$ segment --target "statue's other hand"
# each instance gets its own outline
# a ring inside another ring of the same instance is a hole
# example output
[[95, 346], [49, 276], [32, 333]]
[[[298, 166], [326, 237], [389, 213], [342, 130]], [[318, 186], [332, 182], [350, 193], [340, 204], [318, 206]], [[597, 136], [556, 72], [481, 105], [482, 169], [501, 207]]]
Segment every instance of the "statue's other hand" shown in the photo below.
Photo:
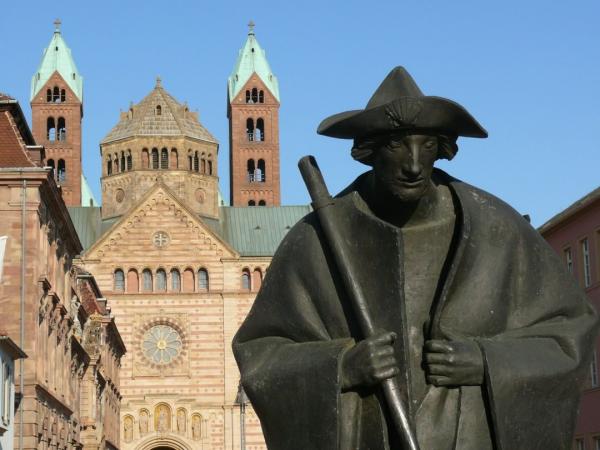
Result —
[[374, 385], [388, 378], [390, 378], [398, 374], [399, 370], [392, 345], [396, 338], [396, 334], [392, 332], [383, 332], [372, 336], [356, 344], [345, 352], [342, 357], [341, 366], [341, 372], [342, 390], [352, 390], [359, 387], [365, 387]]
[[477, 343], [472, 340], [464, 339], [466, 340], [453, 340], [449, 341], [441, 340], [431, 340], [426, 342], [424, 348], [424, 362], [427, 380], [431, 385], [440, 386], [482, 385], [484, 378], [484, 366], [482, 353]]

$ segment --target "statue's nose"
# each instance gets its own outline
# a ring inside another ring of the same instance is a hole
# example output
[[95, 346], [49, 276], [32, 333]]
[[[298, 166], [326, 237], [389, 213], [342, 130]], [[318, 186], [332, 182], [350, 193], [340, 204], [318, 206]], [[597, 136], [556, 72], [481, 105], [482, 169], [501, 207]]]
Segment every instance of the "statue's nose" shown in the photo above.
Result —
[[420, 151], [417, 145], [412, 145], [410, 149], [410, 156], [405, 166], [405, 172], [409, 175], [413, 177], [417, 177], [421, 173], [422, 169], [422, 165], [420, 161], [419, 155]]

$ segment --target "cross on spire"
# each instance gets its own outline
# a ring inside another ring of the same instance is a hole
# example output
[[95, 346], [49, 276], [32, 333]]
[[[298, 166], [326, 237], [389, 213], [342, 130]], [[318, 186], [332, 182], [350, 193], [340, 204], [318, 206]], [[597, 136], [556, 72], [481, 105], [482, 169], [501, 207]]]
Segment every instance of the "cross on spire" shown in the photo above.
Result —
[[253, 20], [250, 20], [249, 24], [248, 22], [249, 31], [248, 35], [253, 35], [255, 34], [254, 31], [255, 24]]
[[160, 76], [157, 76], [156, 79], [156, 87], [161, 87], [161, 83], [162, 81]]
[[60, 32], [61, 20], [58, 18], [53, 22], [55, 26], [55, 32], [61, 33]]

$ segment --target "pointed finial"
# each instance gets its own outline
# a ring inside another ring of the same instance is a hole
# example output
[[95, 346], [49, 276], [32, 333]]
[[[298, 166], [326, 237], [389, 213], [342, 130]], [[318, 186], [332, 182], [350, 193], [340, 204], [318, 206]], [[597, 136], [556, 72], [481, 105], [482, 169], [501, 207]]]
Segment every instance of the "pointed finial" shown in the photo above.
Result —
[[251, 21], [248, 23], [249, 30], [248, 34], [250, 35], [254, 35], [255, 34], [254, 31], [255, 24], [253, 20], [249, 20]]
[[61, 20], [58, 18], [53, 22], [55, 26], [55, 33], [60, 33]]
[[156, 79], [156, 87], [161, 87], [161, 83], [162, 81], [160, 76], [157, 76]]

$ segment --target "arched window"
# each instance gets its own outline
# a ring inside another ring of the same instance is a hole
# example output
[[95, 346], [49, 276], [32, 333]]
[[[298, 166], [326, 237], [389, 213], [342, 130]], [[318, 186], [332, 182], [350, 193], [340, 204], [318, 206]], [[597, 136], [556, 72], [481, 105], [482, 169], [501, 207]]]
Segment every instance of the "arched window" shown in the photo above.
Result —
[[181, 290], [181, 281], [180, 274], [179, 270], [175, 269], [172, 269], [170, 273], [171, 273], [171, 291], [176, 292], [180, 292]]
[[211, 175], [213, 174], [213, 164], [212, 160], [208, 160], [208, 174]]
[[169, 159], [168, 155], [168, 151], [166, 148], [162, 148], [161, 150], [160, 167], [162, 169], [167, 169], [168, 167], [168, 159]]
[[125, 289], [125, 283], [124, 274], [123, 270], [119, 269], [116, 269], [114, 273], [114, 290], [118, 292], [123, 292]]
[[149, 167], [149, 153], [147, 148], [144, 148], [142, 151], [142, 168], [144, 169], [148, 169]]
[[144, 292], [152, 292], [153, 290], [153, 283], [152, 274], [150, 270], [148, 269], [144, 269], [142, 273], [143, 289]]
[[246, 104], [251, 103], [251, 95], [250, 90], [246, 90], [245, 93], [245, 102], [248, 103]]
[[112, 161], [109, 155], [109, 159], [107, 161], [107, 175], [112, 175]]
[[265, 200], [259, 200], [258, 205], [259, 206], [266, 206], [266, 204]]
[[171, 168], [174, 169], [178, 169], [178, 152], [176, 148], [172, 148], [171, 150], [170, 157], [170, 161], [169, 163]]
[[66, 101], [66, 93], [65, 89], [61, 89], [60, 98], [61, 103], [62, 103]]
[[157, 105], [156, 108], [156, 115], [159, 116], [162, 114], [162, 109], [161, 105]]
[[47, 89], [47, 93], [46, 98], [47, 102], [52, 102], [52, 91], [51, 89]]
[[127, 157], [127, 169], [128, 171], [132, 170], [132, 157], [131, 150], [128, 150]]
[[66, 179], [66, 165], [64, 160], [59, 158], [58, 162], [57, 171], [57, 179], [59, 183], [65, 181]]
[[255, 181], [255, 173], [256, 169], [255, 162], [253, 159], [249, 159], [248, 161], [247, 159], [247, 178], [249, 182], [251, 182]]
[[188, 170], [192, 171], [193, 169], [193, 156], [191, 152], [191, 149], [189, 149], [188, 152]]
[[209, 278], [207, 270], [203, 268], [202, 268], [198, 270], [198, 291], [208, 291], [209, 289]]
[[203, 153], [203, 156], [201, 162], [201, 173], [206, 174], [206, 170], [207, 168], [206, 164], [206, 160]]
[[152, 157], [152, 169], [158, 169], [159, 167], [159, 157], [158, 150], [157, 148], [153, 148], [151, 153]]
[[254, 139], [254, 121], [252, 118], [248, 118], [246, 122], [246, 129], [248, 141], [253, 141]]
[[252, 99], [252, 103], [258, 103], [258, 92], [257, 88], [253, 88], [252, 91], [251, 97]]
[[50, 141], [55, 141], [56, 139], [56, 128], [55, 119], [52, 117], [48, 117], [47, 120], [47, 140]]
[[256, 181], [262, 182], [266, 181], [266, 165], [264, 160], [259, 158], [257, 166], [257, 171], [260, 175], [261, 176], [257, 176], [257, 180]]
[[259, 290], [262, 283], [262, 272], [260, 268], [255, 268], [252, 274], [252, 287], [254, 291], [258, 291]]
[[264, 92], [265, 91], [261, 90], [259, 92], [259, 103], [264, 103]]
[[47, 162], [47, 166], [51, 168], [51, 175], [54, 180], [55, 176], [55, 162], [53, 159], [49, 159]]
[[183, 292], [194, 292], [194, 271], [190, 268], [188, 268], [184, 270], [183, 277]]
[[58, 87], [56, 85], [53, 89], [53, 102], [58, 103], [60, 103], [60, 92]]
[[199, 171], [199, 159], [198, 152], [195, 152], [194, 156], [194, 160], [193, 163], [194, 169], [193, 170], [197, 172]]
[[255, 140], [258, 141], [264, 141], [265, 139], [265, 132], [264, 121], [262, 118], [258, 118], [255, 133]]
[[124, 151], [121, 152], [120, 165], [120, 171], [123, 172], [126, 170], [126, 162], [125, 155]]
[[248, 202], [248, 206], [256, 206], [256, 202], [253, 200], [249, 200]]
[[162, 292], [166, 291], [167, 284], [166, 273], [164, 269], [158, 269], [156, 273], [156, 290]]
[[138, 293], [139, 291], [139, 279], [137, 270], [133, 269], [129, 269], [127, 276], [127, 293]]
[[241, 285], [242, 290], [248, 290], [248, 292], [251, 288], [251, 280], [250, 273], [249, 269], [246, 268], [242, 270]]

